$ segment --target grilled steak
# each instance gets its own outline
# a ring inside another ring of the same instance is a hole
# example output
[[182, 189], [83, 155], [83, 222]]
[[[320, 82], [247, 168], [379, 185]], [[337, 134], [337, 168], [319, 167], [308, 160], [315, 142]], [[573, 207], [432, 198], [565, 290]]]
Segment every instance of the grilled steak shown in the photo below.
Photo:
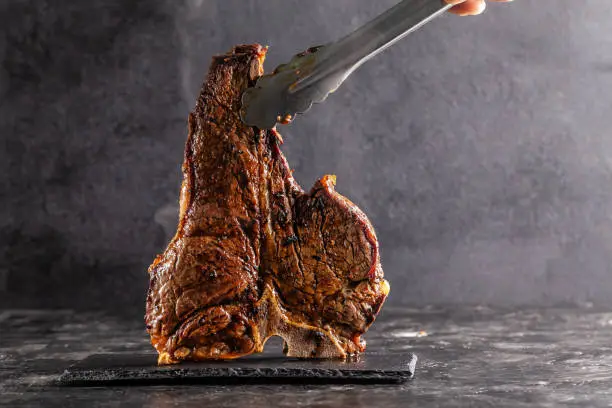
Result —
[[276, 130], [262, 130], [244, 125], [240, 119], [241, 94], [262, 74], [266, 49], [258, 45], [241, 45], [226, 54], [214, 58], [194, 111], [189, 115], [189, 128], [184, 157], [178, 230], [164, 253], [157, 257], [149, 269], [150, 280], [145, 319], [152, 343], [159, 354], [159, 364], [169, 364], [184, 360], [229, 359], [261, 351], [267, 339], [274, 335], [283, 337], [286, 355], [298, 357], [343, 358], [364, 351], [366, 342], [360, 337], [373, 322], [389, 291], [389, 285], [383, 278], [375, 233], [367, 218], [355, 205], [335, 191], [335, 177], [328, 175], [317, 181], [309, 193], [305, 193], [293, 179], [289, 165], [279, 148], [283, 140]]

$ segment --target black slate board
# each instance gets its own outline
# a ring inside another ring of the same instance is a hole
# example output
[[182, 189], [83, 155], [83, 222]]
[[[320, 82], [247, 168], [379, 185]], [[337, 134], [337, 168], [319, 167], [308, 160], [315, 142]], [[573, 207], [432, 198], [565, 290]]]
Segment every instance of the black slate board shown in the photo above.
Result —
[[276, 356], [254, 356], [228, 361], [215, 361], [165, 366], [156, 366], [156, 354], [125, 354], [99, 354], [93, 355], [70, 367], [58, 378], [58, 385], [75, 386], [128, 385], [189, 384], [269, 384], [273, 383], [298, 384], [401, 383], [413, 378], [417, 359], [413, 353], [400, 354], [366, 353], [354, 361], [320, 360], [305, 360]]

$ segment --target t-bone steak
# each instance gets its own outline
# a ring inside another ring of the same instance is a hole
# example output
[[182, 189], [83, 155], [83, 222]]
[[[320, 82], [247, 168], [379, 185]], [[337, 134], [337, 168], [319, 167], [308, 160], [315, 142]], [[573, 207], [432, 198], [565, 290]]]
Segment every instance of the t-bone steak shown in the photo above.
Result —
[[241, 94], [262, 75], [266, 48], [256, 45], [235, 46], [229, 53], [214, 58], [194, 110], [189, 117], [189, 127], [184, 156], [178, 229], [164, 253], [158, 256], [149, 268], [150, 284], [147, 300], [145, 322], [153, 345], [159, 354], [158, 364], [171, 364], [186, 360], [230, 359], [262, 351], [266, 340], [272, 336], [283, 337], [285, 355], [303, 358], [343, 358], [365, 351], [365, 342], [361, 337], [373, 322], [389, 292], [380, 263], [378, 243], [373, 228], [364, 213], [335, 190], [335, 176], [327, 175], [316, 182], [308, 194], [294, 180], [290, 167], [280, 149], [282, 138], [275, 129], [265, 130], [246, 126], [240, 120]]

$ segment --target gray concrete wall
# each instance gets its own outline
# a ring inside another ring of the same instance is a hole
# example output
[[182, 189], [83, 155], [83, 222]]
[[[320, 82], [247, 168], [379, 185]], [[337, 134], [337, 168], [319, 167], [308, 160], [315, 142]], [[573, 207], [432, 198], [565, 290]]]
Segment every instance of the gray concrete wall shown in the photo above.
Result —
[[[485, 15], [475, 18], [443, 17], [362, 67], [326, 102], [281, 131], [285, 140], [284, 149], [300, 183], [307, 189], [323, 173], [338, 175], [338, 190], [363, 208], [375, 226], [381, 243], [383, 267], [392, 285], [391, 304], [455, 303], [552, 304], [571, 302], [612, 303], [612, 138], [609, 133], [612, 123], [612, 9], [606, 0], [521, 0], [509, 5], [492, 4]], [[147, 283], [146, 267], [167, 242], [162, 220], [172, 219], [172, 204], [176, 203], [187, 116], [212, 55], [223, 52], [236, 43], [257, 42], [270, 45], [268, 70], [305, 47], [335, 39], [392, 5], [395, 1], [337, 0], [202, 0], [125, 2], [120, 0], [68, 1], [59, 6], [49, 1], [7, 0], [0, 4], [0, 133], [3, 146], [0, 159], [0, 306], [30, 307], [121, 308], [140, 312]]]

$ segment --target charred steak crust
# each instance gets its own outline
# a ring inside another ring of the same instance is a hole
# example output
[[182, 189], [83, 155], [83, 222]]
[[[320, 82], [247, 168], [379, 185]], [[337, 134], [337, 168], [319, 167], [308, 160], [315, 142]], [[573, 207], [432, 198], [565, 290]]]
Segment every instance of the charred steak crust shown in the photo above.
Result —
[[283, 138], [274, 130], [262, 130], [244, 125], [239, 116], [242, 92], [262, 75], [266, 49], [258, 45], [241, 45], [226, 54], [214, 58], [194, 111], [189, 115], [189, 128], [182, 170], [184, 178], [180, 196], [180, 216], [177, 231], [164, 253], [158, 256], [149, 268], [150, 284], [147, 300], [145, 322], [153, 345], [159, 353], [159, 364], [169, 364], [185, 360], [230, 359], [262, 351], [267, 338], [277, 335], [284, 339], [286, 355], [298, 357], [342, 358], [366, 350], [361, 336], [373, 322], [389, 291], [389, 285], [383, 278], [375, 233], [366, 216], [355, 205], [335, 191], [335, 177], [328, 175], [317, 181], [309, 193], [305, 193], [296, 183], [286, 160], [279, 148]]

